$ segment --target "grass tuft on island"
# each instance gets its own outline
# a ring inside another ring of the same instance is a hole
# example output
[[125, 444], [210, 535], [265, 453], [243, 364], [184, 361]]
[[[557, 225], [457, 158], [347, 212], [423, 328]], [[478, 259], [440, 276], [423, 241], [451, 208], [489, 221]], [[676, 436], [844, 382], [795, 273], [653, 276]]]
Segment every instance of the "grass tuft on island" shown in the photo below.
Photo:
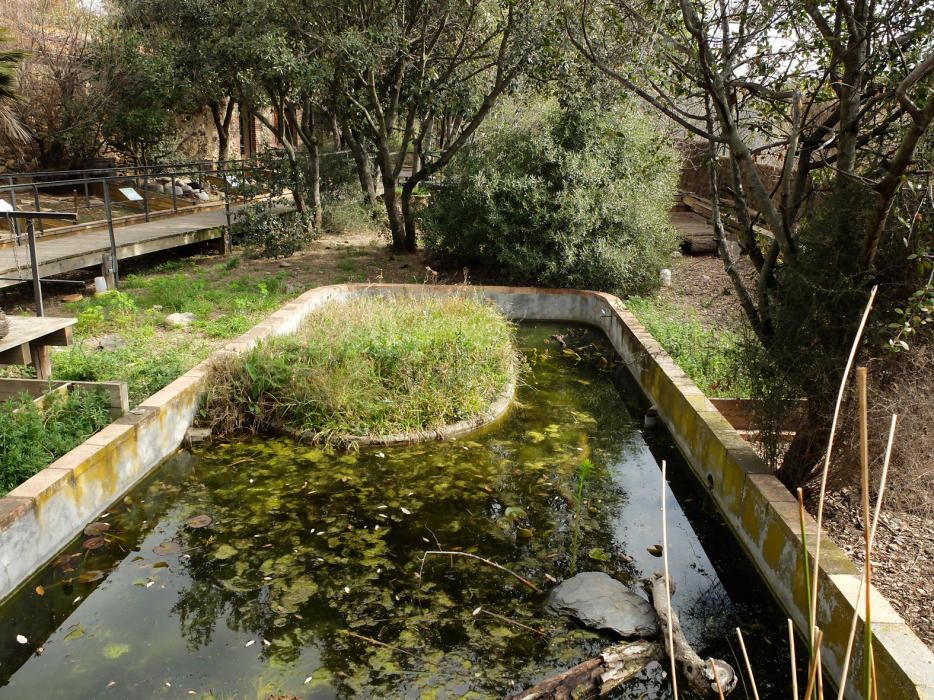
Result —
[[357, 438], [422, 433], [483, 414], [515, 379], [519, 364], [514, 326], [491, 305], [468, 293], [437, 298], [416, 296], [390, 297], [375, 296], [330, 303], [310, 314], [296, 334], [266, 340], [243, 355], [229, 356], [213, 364], [204, 411], [206, 421], [215, 435], [227, 437], [262, 432], [301, 433], [323, 443], [348, 443]]

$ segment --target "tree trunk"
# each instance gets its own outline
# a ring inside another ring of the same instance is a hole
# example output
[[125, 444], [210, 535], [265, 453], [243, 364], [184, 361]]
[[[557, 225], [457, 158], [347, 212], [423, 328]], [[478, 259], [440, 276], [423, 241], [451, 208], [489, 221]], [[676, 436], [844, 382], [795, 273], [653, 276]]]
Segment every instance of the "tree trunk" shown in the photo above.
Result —
[[321, 228], [323, 221], [323, 211], [321, 195], [320, 160], [320, 146], [316, 131], [316, 125], [313, 111], [309, 104], [304, 107], [309, 113], [306, 118], [307, 144], [310, 159], [311, 195], [313, 209], [314, 227]]
[[233, 111], [236, 103], [232, 98], [228, 98], [225, 108], [223, 116], [221, 115], [220, 104], [218, 101], [211, 102], [209, 106], [217, 134], [218, 138], [218, 161], [226, 161], [229, 148], [229, 133], [232, 120]]
[[355, 162], [357, 172], [362, 191], [366, 196], [368, 204], [373, 207], [377, 207], [378, 203], [374, 178], [371, 168], [369, 156], [362, 144], [350, 128], [345, 127], [343, 130], [344, 139], [350, 149]]
[[399, 198], [396, 192], [397, 179], [388, 146], [380, 143], [379, 148], [380, 154], [379, 158], [380, 172], [383, 188], [383, 198], [389, 222], [393, 249], [400, 252], [407, 252], [404, 219], [400, 207]]
[[417, 174], [410, 178], [403, 184], [401, 198], [401, 206], [405, 235], [405, 247], [407, 251], [414, 252], [417, 248], [415, 217], [412, 207], [412, 197], [414, 190], [422, 179], [417, 177]]
[[781, 466], [775, 474], [789, 490], [793, 491], [797, 488], [805, 485], [824, 458], [829, 438], [829, 427], [827, 406], [815, 397], [808, 397], [806, 412], [782, 460]]

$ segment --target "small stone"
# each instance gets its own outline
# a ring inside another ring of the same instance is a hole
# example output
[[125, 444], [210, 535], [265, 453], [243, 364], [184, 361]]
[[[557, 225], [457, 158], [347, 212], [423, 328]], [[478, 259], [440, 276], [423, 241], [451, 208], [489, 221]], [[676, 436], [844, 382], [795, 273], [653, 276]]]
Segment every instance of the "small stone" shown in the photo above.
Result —
[[196, 428], [192, 427], [187, 430], [185, 440], [189, 445], [192, 445], [203, 442], [211, 438], [212, 432], [210, 428]]
[[105, 335], [96, 339], [96, 345], [98, 349], [105, 350], [113, 350], [125, 345], [125, 340], [117, 335]]
[[196, 193], [196, 197], [201, 201], [209, 201], [210, 197], [207, 193], [203, 191], [200, 191]]
[[657, 622], [654, 609], [650, 603], [621, 583], [602, 572], [583, 572], [563, 582], [550, 591], [547, 603], [548, 608], [554, 612], [573, 616], [590, 628], [610, 630], [625, 638], [654, 636], [657, 632]]
[[282, 268], [289, 268], [291, 267], [291, 263], [284, 261], [283, 261], [279, 263], [279, 267]]
[[195, 314], [190, 312], [184, 312], [182, 313], [173, 313], [166, 316], [165, 320], [166, 324], [175, 327], [188, 327], [196, 318]]
[[62, 297], [62, 303], [72, 303], [80, 301], [84, 298], [82, 294], [77, 293], [75, 294], [69, 294]]

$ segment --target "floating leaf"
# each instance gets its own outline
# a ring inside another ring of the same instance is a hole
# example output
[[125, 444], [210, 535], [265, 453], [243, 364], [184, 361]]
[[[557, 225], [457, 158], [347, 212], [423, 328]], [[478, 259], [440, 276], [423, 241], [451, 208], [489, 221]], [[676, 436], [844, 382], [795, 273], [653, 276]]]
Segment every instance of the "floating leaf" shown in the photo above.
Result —
[[181, 549], [180, 545], [176, 542], [169, 540], [161, 543], [154, 547], [152, 551], [156, 554], [161, 556], [176, 553]]
[[124, 655], [130, 651], [130, 645], [126, 644], [119, 644], [113, 643], [107, 645], [104, 650], [104, 656], [109, 659], [117, 659]]
[[67, 642], [73, 641], [82, 637], [85, 635], [85, 631], [82, 625], [80, 623], [73, 626], [68, 633], [64, 636], [64, 641]]
[[36, 594], [40, 596], [44, 596], [45, 592], [44, 586], [38, 585], [35, 589]]
[[21, 634], [17, 634], [16, 637], [16, 641], [20, 644], [27, 644], [28, 640], [25, 636]]
[[107, 542], [106, 538], [99, 536], [91, 537], [86, 540], [82, 543], [82, 547], [89, 550], [94, 550], [104, 546]]
[[213, 519], [211, 516], [204, 514], [200, 514], [190, 518], [186, 521], [186, 525], [191, 528], [196, 529], [207, 527], [213, 523]]
[[52, 561], [52, 565], [56, 567], [63, 567], [67, 565], [75, 558], [81, 556], [81, 553], [71, 553], [69, 554], [62, 554], [58, 556]]
[[238, 553], [235, 548], [227, 544], [221, 544], [214, 554], [214, 558], [220, 560], [227, 560], [233, 557]]
[[111, 524], [106, 522], [95, 522], [91, 523], [84, 528], [84, 535], [91, 537], [96, 537], [101, 535], [111, 529]]
[[89, 570], [80, 574], [76, 579], [80, 583], [88, 583], [98, 581], [104, 578], [105, 574], [102, 570]]
[[522, 507], [518, 506], [508, 506], [505, 510], [505, 516], [508, 518], [518, 519], [527, 517], [527, 513]]
[[591, 548], [588, 553], [588, 557], [593, 560], [602, 562], [609, 561], [610, 557], [605, 553], [603, 549], [599, 548]]
[[533, 443], [537, 443], [541, 442], [545, 440], [545, 435], [539, 432], [530, 430], [525, 433], [525, 436]]

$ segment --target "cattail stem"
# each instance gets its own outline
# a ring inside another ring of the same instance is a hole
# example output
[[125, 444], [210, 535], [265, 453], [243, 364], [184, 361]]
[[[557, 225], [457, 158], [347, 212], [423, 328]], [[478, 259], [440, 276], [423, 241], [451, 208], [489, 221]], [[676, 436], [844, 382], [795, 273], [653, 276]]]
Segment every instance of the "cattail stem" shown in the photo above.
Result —
[[862, 513], [864, 536], [864, 551], [865, 561], [864, 568], [865, 580], [864, 585], [866, 593], [864, 597], [865, 602], [864, 639], [864, 698], [872, 698], [872, 662], [871, 595], [871, 529], [869, 499], [870, 484], [869, 479], [868, 435], [868, 371], [864, 366], [856, 369], [858, 386], [860, 458], [862, 489]]
[[794, 629], [793, 621], [789, 618], [787, 621], [789, 642], [792, 689], [792, 696], [793, 700], [799, 700], [798, 689], [797, 671]]
[[[894, 442], [894, 438], [898, 416], [893, 413], [880, 477], [880, 481], [875, 505], [870, 533], [870, 549], [874, 543], [887, 481], [887, 476]], [[863, 595], [870, 595], [865, 588], [865, 577], [861, 577], [858, 593], [850, 628], [840, 679], [837, 700], [843, 700], [855, 636], [856, 627]], [[875, 682], [875, 674], [873, 668], [873, 678]]]
[[[666, 487], [667, 465], [666, 460], [662, 460], [661, 477], [661, 502], [662, 524], [662, 545], [667, 609], [671, 612], [671, 595], [667, 532]], [[672, 616], [668, 615], [667, 619], [668, 653], [670, 663], [673, 694], [674, 700], [678, 700], [677, 672], [675, 658]]]
[[748, 654], [745, 645], [743, 636], [740, 628], [736, 628], [736, 631], [747, 672], [749, 676], [754, 700], [759, 700], [755, 679]]
[[811, 695], [815, 688], [815, 682], [818, 670], [819, 662], [819, 649], [822, 639], [823, 634], [820, 628], [815, 628], [813, 635], [814, 642], [817, 652], [811, 658], [808, 676], [808, 680], [804, 697], [807, 698]]

